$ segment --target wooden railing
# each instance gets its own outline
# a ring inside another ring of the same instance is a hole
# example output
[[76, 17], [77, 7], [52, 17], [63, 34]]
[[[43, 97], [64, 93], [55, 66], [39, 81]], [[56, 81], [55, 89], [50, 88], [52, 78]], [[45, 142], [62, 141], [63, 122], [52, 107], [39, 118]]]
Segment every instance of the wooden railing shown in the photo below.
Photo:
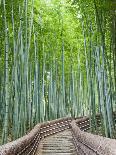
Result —
[[[111, 139], [107, 138], [97, 135], [93, 135], [93, 134], [82, 131], [80, 129], [77, 125], [78, 123], [78, 121], [73, 121], [72, 120], [71, 125], [73, 136], [73, 141], [78, 155], [116, 155], [116, 141], [115, 139]], [[82, 119], [84, 120], [80, 120], [83, 122], [85, 122], [85, 119]], [[80, 124], [80, 121], [79, 122]]]
[[0, 147], [0, 155], [35, 155], [36, 153], [37, 148], [41, 140], [42, 139], [46, 137], [62, 131], [67, 129], [71, 126], [69, 125], [72, 119], [70, 118], [61, 118], [63, 119], [59, 119], [44, 123], [40, 124], [35, 126], [33, 130], [32, 129], [30, 133], [26, 135], [21, 138], [17, 139], [17, 140], [4, 145]]

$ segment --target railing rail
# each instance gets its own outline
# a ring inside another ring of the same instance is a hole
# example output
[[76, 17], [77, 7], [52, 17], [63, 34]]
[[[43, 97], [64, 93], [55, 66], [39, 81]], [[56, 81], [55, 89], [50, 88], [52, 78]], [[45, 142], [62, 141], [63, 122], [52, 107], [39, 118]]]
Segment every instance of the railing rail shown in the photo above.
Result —
[[37, 125], [26, 135], [14, 141], [1, 146], [0, 147], [0, 155], [20, 155], [23, 151], [32, 147], [32, 144], [33, 146], [35, 142], [39, 135], [40, 129], [41, 129], [41, 125], [39, 125], [41, 124]]
[[69, 123], [71, 122], [72, 118], [61, 118], [56, 120], [45, 122], [47, 123], [42, 123], [37, 125], [26, 135], [14, 141], [1, 146], [0, 147], [0, 155], [35, 155], [37, 148], [41, 140], [42, 139], [46, 137], [62, 131], [68, 129], [70, 127]]
[[[116, 155], [116, 141], [115, 139], [111, 139], [103, 137], [98, 135], [94, 135], [90, 133], [85, 132], [80, 130], [78, 126], [76, 125], [77, 121], [72, 121], [71, 124], [72, 131], [73, 135], [73, 139], [75, 147], [77, 151], [78, 155], [85, 155], [83, 154], [90, 155]], [[85, 120], [86, 119], [82, 120], [85, 121]]]

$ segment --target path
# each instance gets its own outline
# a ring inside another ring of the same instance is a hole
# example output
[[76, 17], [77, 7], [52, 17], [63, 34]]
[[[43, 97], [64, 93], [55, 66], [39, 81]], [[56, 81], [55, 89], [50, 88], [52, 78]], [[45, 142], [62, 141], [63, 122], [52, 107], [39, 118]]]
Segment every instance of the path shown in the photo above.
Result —
[[46, 138], [43, 140], [41, 142], [38, 148], [39, 151], [38, 151], [37, 155], [76, 155], [75, 149], [73, 144], [72, 141], [72, 134], [70, 130], [66, 130], [62, 132], [61, 132]]

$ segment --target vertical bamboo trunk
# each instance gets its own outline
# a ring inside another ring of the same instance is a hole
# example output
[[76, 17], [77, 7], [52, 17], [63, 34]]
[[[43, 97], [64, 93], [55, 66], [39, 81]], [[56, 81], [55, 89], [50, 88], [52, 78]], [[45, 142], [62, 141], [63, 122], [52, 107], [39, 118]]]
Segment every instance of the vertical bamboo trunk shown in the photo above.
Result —
[[6, 143], [7, 142], [8, 134], [8, 118], [9, 102], [9, 75], [8, 60], [9, 47], [8, 36], [8, 27], [6, 17], [6, 8], [5, 4], [6, 6], [6, 2], [7, 1], [3, 0], [4, 16], [4, 24], [5, 28], [4, 26], [5, 40], [5, 55], [4, 53], [5, 57], [5, 117], [4, 122], [3, 135], [2, 139], [3, 143]]

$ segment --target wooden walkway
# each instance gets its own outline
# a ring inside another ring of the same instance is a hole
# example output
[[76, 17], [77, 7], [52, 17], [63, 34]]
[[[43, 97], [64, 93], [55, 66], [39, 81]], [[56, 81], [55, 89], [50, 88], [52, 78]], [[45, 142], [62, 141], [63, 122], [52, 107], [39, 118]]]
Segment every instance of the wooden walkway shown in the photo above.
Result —
[[[116, 140], [102, 137], [98, 135], [94, 135], [90, 133], [84, 132], [89, 130], [90, 128], [90, 121], [89, 117], [72, 118], [68, 117], [66, 118], [61, 118], [56, 120], [50, 121], [44, 123], [38, 124], [26, 135], [10, 143], [0, 146], [0, 155], [116, 155]], [[101, 118], [99, 113], [96, 117], [97, 127], [100, 127], [101, 123]], [[116, 118], [116, 113], [114, 113], [114, 121]]]
[[38, 152], [37, 150], [38, 153], [35, 155], [77, 155], [76, 152], [75, 148], [73, 144], [72, 135], [71, 130], [66, 130], [62, 132], [61, 132], [46, 138], [43, 140], [41, 142], [38, 148]]

